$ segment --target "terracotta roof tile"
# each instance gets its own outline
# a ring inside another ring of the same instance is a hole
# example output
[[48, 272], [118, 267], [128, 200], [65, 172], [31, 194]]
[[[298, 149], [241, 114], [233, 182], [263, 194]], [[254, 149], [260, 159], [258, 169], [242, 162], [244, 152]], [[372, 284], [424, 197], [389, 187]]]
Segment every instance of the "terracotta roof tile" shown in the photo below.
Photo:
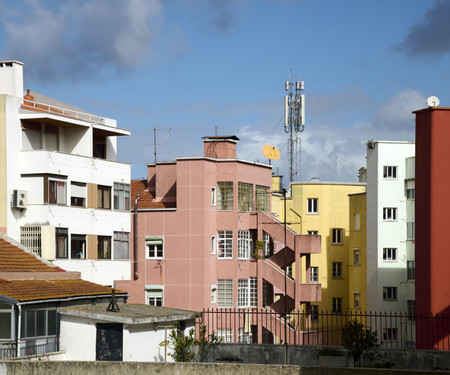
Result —
[[8, 242], [2, 238], [0, 238], [0, 271], [3, 272], [61, 272], [62, 270], [56, 267], [53, 267], [45, 263], [32, 254], [27, 252]]
[[[90, 296], [111, 294], [112, 288], [96, 284], [81, 279], [73, 280], [10, 280], [0, 279], [0, 294], [16, 299], [22, 302], [27, 301], [64, 298], [79, 296]], [[120, 290], [116, 290], [116, 294], [128, 294]]]
[[142, 179], [140, 180], [131, 180], [131, 209], [134, 210], [134, 205], [137, 194], [141, 196], [138, 205], [138, 209], [154, 209], [175, 208], [176, 206], [175, 202], [159, 202], [155, 201], [153, 194], [149, 192], [148, 188], [147, 179]]

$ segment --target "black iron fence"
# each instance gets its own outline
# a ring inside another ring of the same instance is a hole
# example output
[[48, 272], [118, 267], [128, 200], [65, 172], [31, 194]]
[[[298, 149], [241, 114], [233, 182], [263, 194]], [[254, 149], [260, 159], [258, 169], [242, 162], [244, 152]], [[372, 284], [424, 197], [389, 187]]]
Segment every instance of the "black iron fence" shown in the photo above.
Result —
[[342, 328], [348, 323], [355, 320], [362, 324], [364, 328], [376, 333], [382, 347], [402, 349], [409, 348], [443, 350], [450, 350], [450, 315], [412, 315], [405, 313], [388, 313], [351, 311], [339, 313], [329, 312], [316, 312], [312, 314], [301, 312], [293, 312], [286, 316], [281, 315], [269, 309], [205, 309], [197, 320], [197, 329], [202, 325], [206, 326], [208, 335], [213, 333], [221, 338], [223, 342], [234, 343], [262, 343], [269, 344], [286, 343], [292, 345], [313, 345], [336, 346], [342, 345]]

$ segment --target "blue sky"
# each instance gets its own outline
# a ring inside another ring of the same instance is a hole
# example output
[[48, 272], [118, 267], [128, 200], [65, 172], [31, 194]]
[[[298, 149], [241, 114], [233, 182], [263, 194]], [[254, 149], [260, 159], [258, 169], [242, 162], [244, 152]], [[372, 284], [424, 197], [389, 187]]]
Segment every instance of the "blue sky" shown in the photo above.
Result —
[[154, 162], [153, 128], [157, 128], [157, 161], [173, 160], [177, 156], [200, 156], [203, 151], [201, 136], [214, 135], [216, 125], [220, 135], [237, 135], [241, 140], [238, 145], [238, 157], [252, 161], [267, 162], [261, 151], [265, 144], [278, 146], [282, 157], [273, 163], [275, 170], [288, 180], [287, 137], [283, 129], [283, 111], [284, 83], [291, 69], [294, 80], [299, 78], [305, 82], [306, 124], [304, 132], [299, 133], [302, 144], [300, 181], [307, 181], [317, 176], [323, 181], [357, 181], [357, 170], [365, 164], [365, 144], [369, 139], [390, 140], [414, 140], [414, 117], [410, 112], [426, 107], [425, 99], [431, 95], [438, 96], [442, 106], [449, 106], [450, 1], [414, 0], [271, 0], [68, 0], [64, 1], [24, 0], [0, 0], [0, 58], [24, 61], [25, 87], [103, 116], [117, 119], [119, 127], [131, 130], [132, 134], [119, 140], [119, 160], [132, 163], [132, 178], [145, 177], [147, 163]]

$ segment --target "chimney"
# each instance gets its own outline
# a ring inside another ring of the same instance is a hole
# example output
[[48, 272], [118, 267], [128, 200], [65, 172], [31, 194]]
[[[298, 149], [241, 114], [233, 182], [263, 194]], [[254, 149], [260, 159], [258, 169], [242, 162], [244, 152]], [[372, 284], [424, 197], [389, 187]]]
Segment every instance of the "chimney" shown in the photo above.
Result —
[[23, 98], [23, 63], [16, 61], [0, 61], [0, 95], [4, 94], [17, 97], [21, 99]]
[[204, 144], [204, 156], [217, 159], [236, 159], [236, 146], [239, 138], [233, 135], [234, 136], [210, 136], [202, 137]]

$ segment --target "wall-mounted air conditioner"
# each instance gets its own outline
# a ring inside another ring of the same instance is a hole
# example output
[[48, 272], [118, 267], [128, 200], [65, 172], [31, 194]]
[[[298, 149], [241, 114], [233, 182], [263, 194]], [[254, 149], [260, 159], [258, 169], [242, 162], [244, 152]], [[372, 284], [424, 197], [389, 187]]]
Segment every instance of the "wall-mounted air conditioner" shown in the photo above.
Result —
[[12, 208], [21, 210], [26, 209], [27, 203], [27, 192], [23, 190], [13, 190], [12, 203]]

